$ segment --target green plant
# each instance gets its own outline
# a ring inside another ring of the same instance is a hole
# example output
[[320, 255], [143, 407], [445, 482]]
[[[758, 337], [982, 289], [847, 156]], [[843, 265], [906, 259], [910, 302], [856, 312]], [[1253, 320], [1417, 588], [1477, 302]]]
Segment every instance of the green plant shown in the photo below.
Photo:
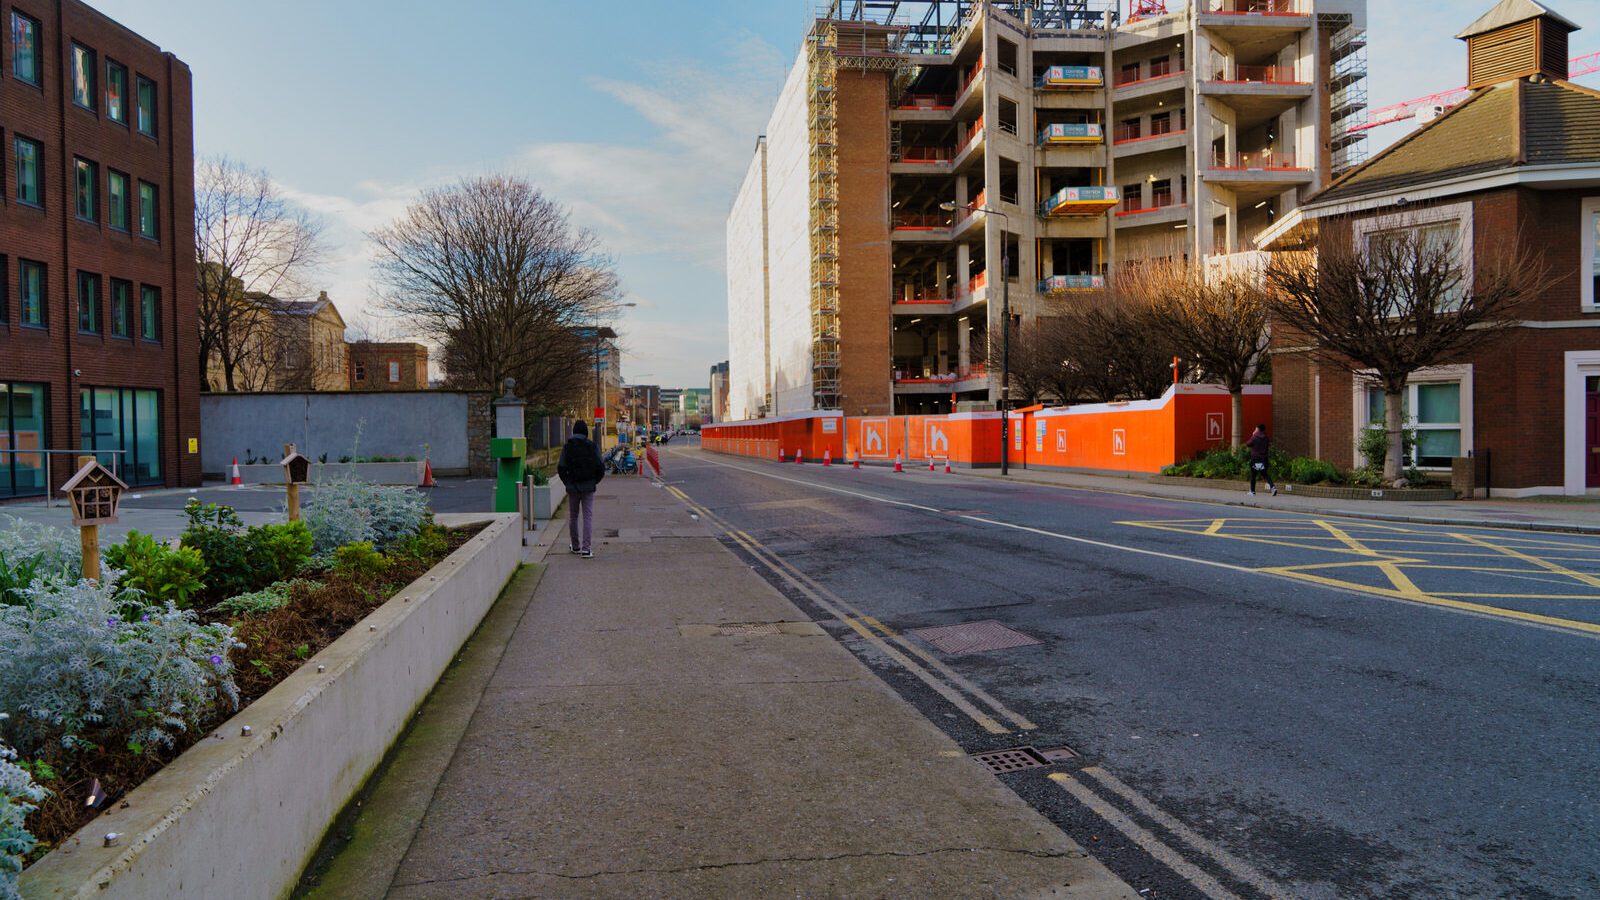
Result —
[[314, 540], [311, 532], [305, 522], [296, 522], [255, 526], [246, 531], [247, 553], [253, 582], [258, 586], [288, 579], [297, 575], [311, 556]]
[[156, 602], [170, 601], [179, 608], [188, 609], [192, 599], [204, 586], [202, 578], [208, 570], [200, 552], [190, 547], [173, 547], [135, 530], [129, 533], [123, 542], [105, 550], [104, 559], [108, 568], [119, 571], [118, 582], [122, 588], [137, 590], [148, 600]]
[[339, 547], [334, 550], [334, 574], [341, 577], [361, 579], [367, 579], [381, 575], [388, 567], [388, 561], [383, 554], [375, 550], [370, 542], [360, 541]]
[[545, 486], [549, 484], [549, 479], [543, 468], [533, 468], [530, 473], [533, 485], [538, 486]]
[[390, 556], [410, 556], [418, 559], [433, 560], [447, 555], [450, 549], [445, 529], [431, 522], [427, 522], [416, 533], [397, 542], [390, 550]]
[[213, 608], [214, 612], [222, 615], [231, 616], [261, 615], [285, 606], [290, 600], [290, 582], [273, 582], [260, 590], [237, 595], [218, 602]]
[[24, 826], [25, 819], [49, 793], [34, 781], [27, 769], [14, 763], [17, 753], [0, 741], [0, 900], [14, 900], [21, 897], [16, 884], [24, 861], [37, 844], [35, 838]]
[[329, 555], [338, 547], [360, 541], [368, 541], [376, 550], [385, 551], [399, 541], [414, 534], [431, 519], [425, 495], [412, 488], [387, 486], [346, 479], [321, 483], [304, 504], [304, 518], [314, 537], [313, 551], [319, 555]]
[[254, 526], [246, 529], [236, 513], [228, 507], [190, 501], [185, 510], [189, 517], [189, 524], [181, 538], [182, 545], [197, 550], [212, 576], [202, 596], [209, 603], [258, 590], [274, 582], [291, 578], [298, 573], [310, 556], [313, 538], [306, 525], [300, 522]]
[[36, 524], [10, 516], [0, 516], [0, 572], [0, 604], [18, 604], [26, 602], [26, 590], [38, 579], [57, 581], [77, 579], [81, 568], [81, 548], [76, 536], [65, 530]]
[[1336, 466], [1318, 459], [1303, 457], [1295, 457], [1289, 461], [1287, 468], [1283, 470], [1283, 480], [1293, 483], [1310, 485], [1322, 483], [1337, 484], [1344, 480], [1344, 476]]

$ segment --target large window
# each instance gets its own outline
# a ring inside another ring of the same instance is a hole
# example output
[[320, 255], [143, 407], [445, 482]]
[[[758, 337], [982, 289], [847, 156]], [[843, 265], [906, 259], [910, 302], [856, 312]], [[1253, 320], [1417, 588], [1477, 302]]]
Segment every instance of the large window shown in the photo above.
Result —
[[97, 109], [96, 59], [94, 51], [77, 43], [73, 43], [70, 50], [72, 99], [76, 105], [92, 111]]
[[95, 163], [76, 157], [74, 162], [75, 178], [75, 207], [77, 218], [93, 222], [98, 222], [97, 188], [98, 182], [98, 167]]
[[0, 498], [45, 494], [44, 453], [37, 452], [46, 448], [46, 386], [42, 384], [0, 381]]
[[128, 120], [128, 71], [125, 66], [108, 60], [106, 64], [107, 83], [106, 90], [106, 107], [107, 117], [114, 122], [126, 125]]
[[19, 12], [13, 11], [11, 17], [11, 34], [13, 74], [19, 80], [36, 86], [40, 84], [39, 36], [39, 22]]
[[1582, 306], [1585, 311], [1600, 311], [1600, 197], [1583, 199], [1580, 229], [1581, 261], [1580, 276], [1580, 294]]
[[[1466, 287], [1471, 284], [1473, 275], [1472, 203], [1457, 203], [1425, 208], [1414, 212], [1389, 214], [1358, 220], [1354, 226], [1355, 247], [1360, 251], [1375, 254], [1403, 243], [1416, 247], [1420, 259], [1435, 258], [1430, 255], [1439, 251], [1448, 251], [1456, 257], [1460, 268], [1454, 287], [1438, 300], [1438, 308], [1446, 312], [1457, 308], [1464, 298]], [[1395, 303], [1413, 305], [1407, 298], [1396, 298]], [[1419, 258], [1407, 255], [1401, 257], [1401, 262]]]
[[77, 278], [79, 332], [87, 334], [99, 334], [102, 328], [100, 293], [101, 287], [99, 275], [79, 271]]
[[41, 169], [40, 146], [37, 142], [17, 136], [14, 140], [14, 152], [16, 163], [16, 199], [21, 203], [33, 206], [40, 206], [42, 201], [40, 173]]
[[150, 137], [155, 137], [157, 132], [157, 103], [156, 86], [154, 82], [141, 76], [137, 78], [137, 96], [136, 100], [137, 128], [140, 133]]
[[44, 327], [46, 323], [45, 284], [45, 264], [26, 260], [18, 260], [19, 276], [19, 309], [20, 323], [26, 326]]
[[[1450, 468], [1452, 459], [1463, 455], [1470, 437], [1467, 433], [1470, 412], [1463, 386], [1470, 379], [1469, 375], [1441, 380], [1416, 381], [1407, 385], [1402, 395], [1402, 419], [1407, 430], [1415, 432], [1416, 441], [1406, 465], [1424, 468]], [[1385, 424], [1386, 397], [1381, 388], [1368, 386], [1366, 390], [1366, 428], [1382, 428]]]
[[149, 285], [141, 285], [140, 296], [140, 338], [147, 341], [159, 341], [159, 320], [160, 288]]
[[158, 229], [157, 190], [156, 186], [141, 181], [138, 186], [139, 194], [139, 234], [145, 238], [158, 239]]
[[130, 209], [129, 180], [126, 174], [108, 168], [107, 177], [107, 217], [109, 226], [123, 232], [130, 231]]
[[158, 391], [141, 389], [87, 388], [80, 391], [81, 434], [82, 449], [95, 454], [100, 463], [111, 468], [129, 485], [161, 484], [159, 427], [160, 413], [160, 396]]
[[118, 279], [111, 279], [110, 287], [111, 334], [116, 337], [131, 338], [132, 286], [130, 282]]

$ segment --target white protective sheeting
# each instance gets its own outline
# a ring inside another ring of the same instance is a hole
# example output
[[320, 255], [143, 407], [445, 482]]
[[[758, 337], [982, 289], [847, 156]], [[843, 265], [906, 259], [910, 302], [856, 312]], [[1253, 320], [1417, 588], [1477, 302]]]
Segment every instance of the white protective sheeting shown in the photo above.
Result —
[[808, 63], [802, 51], [789, 75], [768, 125], [768, 229], [771, 377], [776, 415], [812, 409], [812, 388], [810, 217], [809, 173], [810, 141], [807, 125]]
[[763, 197], [766, 174], [765, 139], [757, 143], [749, 168], [730, 211], [727, 223], [727, 294], [730, 356], [728, 382], [728, 416], [734, 420], [755, 418], [766, 394], [767, 340], [764, 311], [766, 302], [764, 212]]

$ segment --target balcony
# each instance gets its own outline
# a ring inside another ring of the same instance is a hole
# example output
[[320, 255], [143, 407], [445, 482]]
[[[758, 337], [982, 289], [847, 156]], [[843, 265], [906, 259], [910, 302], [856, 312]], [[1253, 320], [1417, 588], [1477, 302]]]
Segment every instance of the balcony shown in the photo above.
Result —
[[1146, 72], [1117, 72], [1114, 81], [1114, 90], [1116, 99], [1121, 102], [1181, 90], [1187, 85], [1186, 71], [1174, 64], [1169, 63], [1161, 65], [1151, 65]]
[[1188, 214], [1188, 205], [1184, 202], [1173, 202], [1171, 195], [1158, 195], [1153, 197], [1150, 205], [1143, 205], [1141, 200], [1131, 198], [1123, 203], [1114, 214], [1115, 227], [1120, 228], [1128, 228], [1144, 226], [1170, 224], [1186, 221]]
[[926, 213], [904, 212], [896, 212], [891, 215], [891, 240], [903, 242], [941, 242], [949, 239], [951, 221], [948, 214], [941, 212]]
[[955, 148], [935, 146], [902, 146], [891, 158], [891, 172], [895, 174], [947, 174], [951, 169], [952, 162], [956, 153]]
[[988, 385], [988, 369], [985, 363], [974, 363], [953, 371], [937, 372], [910, 360], [903, 365], [897, 364], [891, 373], [895, 393], [920, 393], [937, 394], [985, 389]]
[[1201, 94], [1222, 102], [1236, 111], [1238, 127], [1246, 127], [1276, 116], [1312, 96], [1313, 85], [1298, 78], [1294, 67], [1269, 65], [1256, 66], [1239, 65], [1217, 69], [1208, 79], [1200, 82], [1197, 88]]
[[934, 94], [909, 94], [902, 97], [890, 111], [890, 120], [900, 122], [919, 122], [948, 123], [952, 117], [956, 98], [955, 95]]
[[1102, 125], [1091, 123], [1064, 123], [1048, 125], [1039, 132], [1037, 142], [1040, 147], [1085, 145], [1103, 143], [1104, 137]]
[[1106, 285], [1105, 277], [1101, 275], [1053, 275], [1038, 282], [1038, 293], [1047, 296], [1056, 297], [1079, 293], [1098, 291], [1104, 290]]
[[1097, 66], [1049, 66], [1035, 81], [1035, 89], [1044, 90], [1098, 88], [1104, 85], [1103, 69]]
[[936, 315], [950, 313], [955, 299], [934, 288], [897, 285], [891, 301], [891, 310], [893, 314], [904, 315]]
[[1197, 11], [1197, 22], [1202, 26], [1212, 29], [1231, 43], [1269, 36], [1276, 32], [1287, 32], [1308, 29], [1315, 23], [1315, 17], [1310, 13], [1310, 0], [1203, 0], [1203, 4]]
[[954, 106], [954, 111], [959, 114], [968, 113], [973, 106], [981, 108], [981, 101], [985, 60], [981, 55], [974, 64], [963, 73], [961, 82], [957, 90]]
[[1040, 217], [1081, 216], [1097, 216], [1116, 206], [1121, 199], [1119, 189], [1115, 186], [1064, 187], [1041, 203], [1039, 213]]
[[1304, 16], [1310, 14], [1302, 8], [1303, 0], [1205, 0], [1198, 13], [1202, 15], [1237, 16]]
[[1204, 176], [1207, 181], [1218, 182], [1259, 183], [1305, 183], [1311, 180], [1312, 170], [1291, 153], [1269, 150], [1236, 153], [1232, 155], [1220, 154], [1214, 156]]

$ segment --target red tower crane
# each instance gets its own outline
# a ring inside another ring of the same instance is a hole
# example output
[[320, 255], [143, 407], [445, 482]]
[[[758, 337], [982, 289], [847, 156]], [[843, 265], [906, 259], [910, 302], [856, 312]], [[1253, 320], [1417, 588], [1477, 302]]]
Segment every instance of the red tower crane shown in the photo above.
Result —
[[1168, 14], [1165, 0], [1129, 0], [1129, 22], [1134, 22], [1144, 18]]
[[[1345, 132], [1359, 132], [1414, 117], [1419, 111], [1434, 107], [1444, 109], [1464, 101], [1471, 94], [1465, 86], [1440, 92], [1374, 109], [1366, 121], [1349, 126]], [[1600, 51], [1572, 58], [1569, 62], [1569, 80], [1600, 71]]]

